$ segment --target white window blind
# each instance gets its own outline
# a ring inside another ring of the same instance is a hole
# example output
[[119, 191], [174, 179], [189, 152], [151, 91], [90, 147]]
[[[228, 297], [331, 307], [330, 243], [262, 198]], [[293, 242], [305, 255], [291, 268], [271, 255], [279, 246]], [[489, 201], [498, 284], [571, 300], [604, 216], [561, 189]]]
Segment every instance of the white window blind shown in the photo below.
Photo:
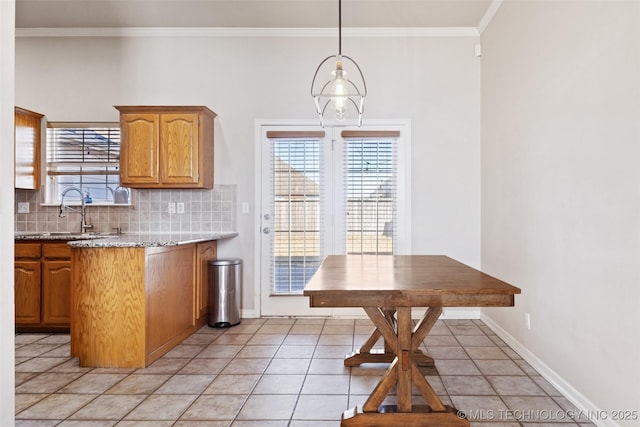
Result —
[[346, 254], [374, 254], [378, 255], [394, 253], [393, 240], [396, 206], [397, 132], [345, 132], [342, 135], [345, 140], [344, 147], [344, 175], [346, 203]]
[[[119, 123], [73, 123], [49, 122], [47, 130], [47, 180], [49, 201], [57, 203], [62, 192], [66, 189], [72, 187], [79, 188], [83, 194], [89, 193], [94, 202], [113, 202], [113, 191], [119, 184], [120, 134]], [[70, 192], [64, 199], [71, 201], [80, 201], [80, 195], [76, 192]]]
[[321, 186], [322, 164], [320, 141], [323, 132], [290, 134], [276, 132], [267, 134], [272, 155], [271, 170], [270, 176], [272, 180], [273, 196], [273, 251], [272, 256], [273, 294], [300, 294], [306, 283], [316, 271], [322, 261], [321, 208], [322, 190]]

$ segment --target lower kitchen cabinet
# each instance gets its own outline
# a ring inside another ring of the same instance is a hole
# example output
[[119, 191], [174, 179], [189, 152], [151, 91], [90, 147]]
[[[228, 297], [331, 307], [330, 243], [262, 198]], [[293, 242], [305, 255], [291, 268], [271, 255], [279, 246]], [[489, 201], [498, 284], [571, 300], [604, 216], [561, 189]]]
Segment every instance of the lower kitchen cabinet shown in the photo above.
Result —
[[70, 286], [71, 264], [70, 260], [65, 261], [61, 260], [49, 260], [45, 259], [42, 263], [42, 323], [46, 325], [55, 324], [63, 324], [68, 328], [70, 321]]
[[70, 313], [71, 249], [64, 243], [28, 242], [30, 243], [15, 243], [14, 277], [15, 281], [15, 326], [17, 332], [56, 331], [62, 332], [69, 331], [70, 323]]
[[206, 323], [209, 310], [209, 273], [208, 262], [217, 258], [217, 245], [215, 241], [200, 243], [196, 245], [196, 279], [195, 290], [196, 294], [195, 303], [195, 308], [194, 312], [195, 316], [194, 322], [199, 323]]
[[205, 324], [207, 307], [202, 305], [201, 295], [207, 280], [203, 266], [216, 252], [216, 241], [156, 247], [80, 247], [72, 249], [72, 278], [71, 301], [72, 310], [71, 335], [71, 355], [79, 358], [80, 367], [107, 367], [140, 368], [148, 366]]
[[15, 317], [16, 329], [25, 326], [37, 325], [40, 323], [41, 315], [41, 263], [39, 259], [34, 261], [22, 260], [16, 260], [14, 264], [15, 298]]

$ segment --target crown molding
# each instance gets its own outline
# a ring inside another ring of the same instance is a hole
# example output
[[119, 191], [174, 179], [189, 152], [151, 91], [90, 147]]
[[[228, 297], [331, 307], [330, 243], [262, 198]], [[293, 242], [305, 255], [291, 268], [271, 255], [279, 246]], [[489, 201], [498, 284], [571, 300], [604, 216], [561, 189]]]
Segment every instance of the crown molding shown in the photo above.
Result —
[[489, 6], [487, 10], [481, 19], [478, 25], [477, 30], [479, 34], [482, 34], [492, 20], [496, 13], [499, 8], [503, 2], [503, 0], [493, 0]]
[[[337, 37], [336, 28], [259, 28], [237, 27], [76, 27], [70, 28], [58, 27], [54, 28], [16, 28], [16, 38], [43, 37], [330, 37]], [[342, 28], [342, 35], [346, 37], [385, 38], [392, 38], [457, 37], [479, 37], [479, 30], [474, 27], [409, 27], [403, 28], [371, 27], [363, 27], [361, 28]]]

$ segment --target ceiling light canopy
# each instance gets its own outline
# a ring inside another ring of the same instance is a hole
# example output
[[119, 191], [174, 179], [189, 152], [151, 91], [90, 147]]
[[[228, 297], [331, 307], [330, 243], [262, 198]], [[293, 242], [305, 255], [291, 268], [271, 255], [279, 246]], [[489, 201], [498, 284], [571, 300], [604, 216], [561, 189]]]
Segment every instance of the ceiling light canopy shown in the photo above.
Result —
[[[341, 0], [339, 0], [338, 28], [339, 42], [337, 55], [333, 55], [324, 59], [317, 68], [311, 86], [311, 94], [314, 99], [317, 112], [319, 116], [321, 125], [344, 126], [350, 126], [354, 125], [361, 126], [364, 109], [364, 99], [366, 95], [366, 83], [361, 70], [357, 63], [350, 56], [342, 55], [341, 42]], [[331, 77], [325, 83], [323, 76]]]

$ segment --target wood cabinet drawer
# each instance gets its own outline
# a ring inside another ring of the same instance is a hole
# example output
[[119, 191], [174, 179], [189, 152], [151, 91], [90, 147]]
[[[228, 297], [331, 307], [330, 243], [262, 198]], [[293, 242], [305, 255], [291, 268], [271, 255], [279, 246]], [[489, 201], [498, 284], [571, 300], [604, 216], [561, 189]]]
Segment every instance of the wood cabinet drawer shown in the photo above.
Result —
[[48, 243], [43, 245], [43, 256], [46, 258], [57, 258], [70, 259], [71, 255], [71, 248], [65, 243]]
[[15, 255], [14, 253], [15, 258], [40, 258], [41, 254], [41, 244], [37, 243], [17, 243], [14, 245]]

